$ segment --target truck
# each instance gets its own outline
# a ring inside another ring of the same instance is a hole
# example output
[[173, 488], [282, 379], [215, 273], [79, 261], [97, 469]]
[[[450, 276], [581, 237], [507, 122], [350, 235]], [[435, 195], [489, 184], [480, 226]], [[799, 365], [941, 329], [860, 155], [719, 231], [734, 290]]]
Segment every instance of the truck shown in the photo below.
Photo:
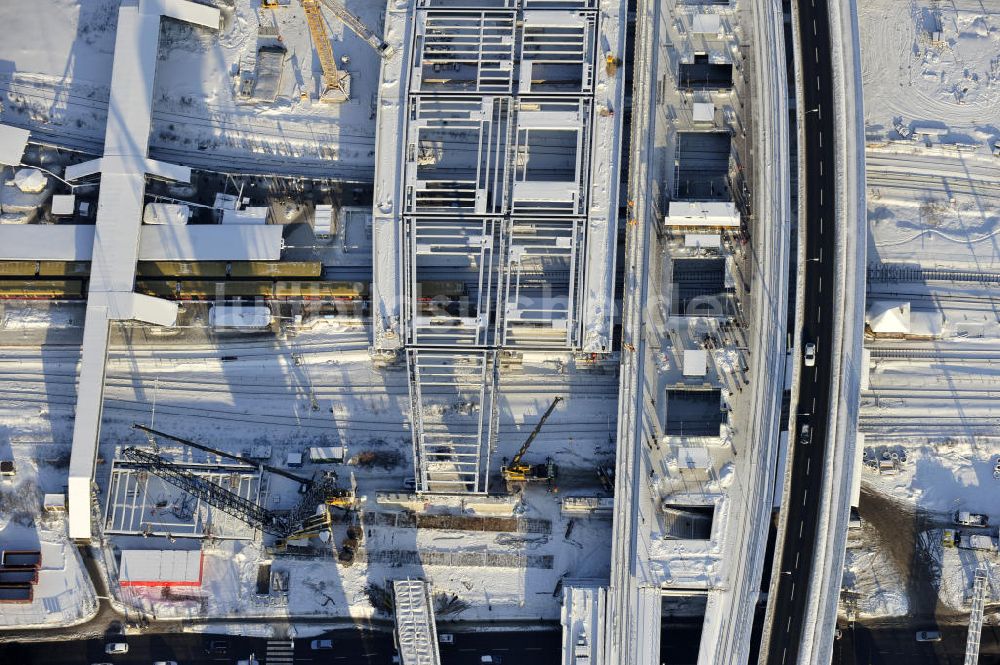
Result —
[[988, 515], [973, 513], [966, 511], [956, 511], [954, 518], [955, 523], [959, 525], [971, 527], [988, 527]]
[[965, 549], [986, 551], [993, 552], [997, 552], [997, 546], [995, 541], [990, 535], [976, 534], [967, 534], [963, 533], [960, 537], [959, 544], [959, 548]]

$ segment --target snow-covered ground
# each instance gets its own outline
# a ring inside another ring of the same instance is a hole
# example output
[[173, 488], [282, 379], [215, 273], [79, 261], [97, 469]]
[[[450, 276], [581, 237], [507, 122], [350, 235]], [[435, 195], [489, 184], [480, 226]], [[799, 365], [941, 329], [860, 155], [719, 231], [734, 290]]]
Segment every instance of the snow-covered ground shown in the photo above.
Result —
[[11, 427], [6, 424], [0, 427], [0, 457], [6, 458], [13, 452], [17, 472], [14, 478], [0, 480], [0, 550], [25, 550], [41, 552], [41, 564], [31, 603], [5, 603], [0, 614], [0, 628], [25, 628], [49, 625], [70, 625], [86, 621], [97, 612], [97, 601], [94, 590], [77, 550], [69, 541], [65, 514], [47, 514], [42, 511], [43, 493], [60, 492], [65, 484], [67, 457], [63, 459], [49, 457], [45, 448], [38, 450], [37, 457], [26, 453], [26, 449], [18, 446], [11, 451]]
[[[595, 467], [613, 460], [617, 375], [577, 367], [571, 355], [551, 354], [528, 359], [522, 368], [506, 371], [501, 382], [500, 431], [497, 449], [492, 456], [492, 492], [504, 491], [496, 474], [502, 457], [511, 457], [556, 394], [564, 398], [534, 443], [530, 455], [540, 461], [551, 455], [559, 465], [558, 493], [530, 488], [517, 512], [519, 517], [547, 520], [551, 527], [544, 533], [462, 531], [379, 526], [363, 542], [368, 559], [344, 568], [333, 558], [277, 558], [273, 569], [289, 572], [291, 589], [287, 604], [254, 595], [258, 562], [273, 559], [254, 542], [207, 542], [203, 586], [163, 599], [162, 590], [130, 591], [122, 598], [128, 604], [145, 607], [161, 618], [195, 616], [371, 616], [365, 586], [404, 576], [426, 577], [437, 593], [454, 595], [471, 605], [454, 619], [558, 619], [562, 595], [554, 592], [561, 577], [594, 578], [608, 574], [611, 521], [579, 517], [572, 520], [560, 514], [560, 496], [601, 493]], [[376, 491], [402, 491], [404, 478], [413, 477], [406, 376], [402, 368], [376, 370], [368, 354], [369, 328], [349, 322], [315, 326], [284, 339], [270, 334], [214, 336], [201, 329], [184, 329], [177, 337], [157, 338], [141, 327], [116, 330], [109, 361], [98, 483], [107, 487], [110, 461], [122, 445], [147, 443], [131, 426], [134, 421], [235, 453], [259, 444], [272, 446], [272, 463], [314, 444], [346, 444], [350, 458], [346, 467], [337, 467], [345, 481], [352, 472], [366, 501], [364, 510], [388, 510], [375, 504]], [[9, 445], [18, 463], [30, 467], [47, 459], [67, 461], [79, 350], [73, 343], [81, 325], [74, 306], [6, 305], [0, 334], [0, 447]], [[441, 565], [433, 556], [475, 552], [534, 557], [527, 565], [496, 560], [490, 565]], [[267, 499], [269, 508], [291, 508], [299, 501], [293, 486], [273, 477]], [[170, 548], [164, 538], [112, 537], [115, 548]], [[396, 565], [388, 561], [412, 551], [432, 563]], [[54, 471], [46, 491], [61, 490], [64, 479]], [[377, 465], [358, 463], [367, 454], [377, 455]], [[181, 452], [165, 444], [161, 450], [170, 455]], [[46, 336], [59, 343], [39, 345]], [[318, 468], [307, 464], [306, 475]]]
[[[966, 276], [948, 281], [938, 277], [870, 278], [867, 301], [909, 303], [912, 326], [909, 333], [869, 339], [868, 389], [862, 393], [860, 428], [864, 434], [861, 514], [866, 517], [864, 537], [857, 539], [847, 558], [842, 608], [863, 617], [911, 615], [927, 618], [938, 602], [944, 612], [968, 611], [973, 573], [982, 560], [996, 564], [997, 556], [942, 546], [941, 529], [951, 527], [954, 510], [989, 513], [994, 524], [998, 518], [995, 497], [1000, 485], [993, 473], [1000, 450], [1000, 424], [995, 406], [1000, 355], [1000, 318], [995, 284], [975, 282], [977, 273], [995, 273], [1000, 265], [1000, 160], [991, 154], [1000, 131], [1000, 9], [994, 4], [962, 0], [952, 3], [879, 0], [859, 4], [865, 105], [870, 266], [961, 271]], [[880, 521], [878, 514], [899, 510], [900, 519]], [[894, 462], [894, 469], [877, 470], [878, 461]], [[901, 522], [908, 538], [900, 539]]]
[[[259, 0], [221, 2], [225, 27], [217, 34], [169, 20], [162, 25], [150, 141], [151, 153], [176, 161], [228, 171], [306, 172], [315, 177], [346, 177], [371, 180], [374, 167], [374, 115], [379, 57], [372, 48], [334, 17], [327, 14], [327, 31], [340, 64], [352, 75], [350, 101], [339, 105], [318, 102], [322, 73], [299, 2], [275, 10], [261, 9]], [[35, 0], [29, 12], [17, 3], [0, 3], [0, 21], [7, 29], [0, 47], [0, 121], [38, 131], [39, 139], [92, 149], [103, 144], [119, 0]], [[272, 103], [245, 103], [236, 95], [236, 77], [241, 59], [254, 54], [258, 46], [280, 42], [266, 34], [275, 28], [287, 52], [277, 100]], [[347, 6], [379, 34], [384, 3], [371, 0], [348, 0]]]

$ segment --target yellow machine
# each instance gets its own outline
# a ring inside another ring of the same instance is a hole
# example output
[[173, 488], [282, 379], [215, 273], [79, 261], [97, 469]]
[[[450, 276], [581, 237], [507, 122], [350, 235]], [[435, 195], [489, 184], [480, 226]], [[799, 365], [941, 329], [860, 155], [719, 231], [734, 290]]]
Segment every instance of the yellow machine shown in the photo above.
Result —
[[501, 474], [507, 483], [520, 482], [545, 481], [551, 484], [555, 480], [558, 470], [556, 465], [551, 459], [547, 459], [545, 463], [531, 465], [522, 462], [523, 457], [547, 420], [563, 397], [557, 396], [550, 405], [509, 464], [505, 458], [501, 467]]
[[319, 57], [323, 72], [323, 90], [320, 96], [321, 101], [329, 103], [340, 103], [348, 101], [350, 97], [350, 75], [338, 69], [335, 57], [323, 21], [319, 0], [300, 0], [303, 7], [313, 43]]

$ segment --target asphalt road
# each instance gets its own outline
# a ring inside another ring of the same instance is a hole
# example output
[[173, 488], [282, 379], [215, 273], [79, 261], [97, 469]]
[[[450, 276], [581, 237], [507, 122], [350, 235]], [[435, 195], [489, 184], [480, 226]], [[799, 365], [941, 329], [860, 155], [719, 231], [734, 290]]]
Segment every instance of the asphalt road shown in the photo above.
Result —
[[798, 427], [806, 423], [812, 428], [812, 443], [803, 445], [799, 431], [790, 435], [790, 444], [795, 446], [791, 488], [784, 505], [788, 516], [777, 591], [770, 601], [775, 602], [767, 663], [778, 665], [796, 662], [801, 644], [802, 626], [814, 547], [828, 422], [832, 360], [830, 327], [833, 321], [835, 239], [834, 206], [835, 198], [832, 70], [829, 58], [829, 30], [826, 0], [796, 0], [798, 4], [805, 142], [802, 147], [805, 176], [799, 192], [805, 203], [805, 254], [804, 325], [801, 344], [816, 343], [816, 361], [813, 367], [801, 366]]
[[[15, 665], [89, 665], [93, 663], [111, 663], [115, 665], [149, 665], [157, 660], [174, 660], [180, 665], [231, 665], [253, 653], [261, 665], [390, 665], [395, 653], [392, 634], [349, 630], [296, 640], [292, 652], [271, 647], [271, 659], [266, 639], [188, 633], [131, 635], [126, 638], [129, 648], [127, 655], [109, 656], [103, 652], [107, 640], [95, 639], [72, 642], [44, 642], [0, 645], [0, 663]], [[504, 663], [520, 665], [548, 665], [559, 660], [561, 649], [561, 634], [557, 631], [454, 633], [454, 643], [440, 645], [442, 665], [480, 665], [482, 655], [492, 655]], [[311, 640], [325, 638], [333, 641], [333, 649], [314, 652], [311, 648]], [[221, 642], [225, 645], [209, 653], [213, 642]]]
[[[859, 624], [841, 626], [842, 637], [834, 644], [833, 665], [895, 665], [902, 663], [909, 665], [963, 665], [967, 630], [965, 625], [945, 626], [920, 624], [916, 625], [903, 625], [895, 621], [890, 625], [879, 625], [867, 626]], [[979, 665], [997, 665], [1000, 661], [1000, 627], [986, 625], [983, 629]], [[915, 638], [915, 630], [939, 630], [942, 634], [942, 641], [933, 643], [917, 642]]]

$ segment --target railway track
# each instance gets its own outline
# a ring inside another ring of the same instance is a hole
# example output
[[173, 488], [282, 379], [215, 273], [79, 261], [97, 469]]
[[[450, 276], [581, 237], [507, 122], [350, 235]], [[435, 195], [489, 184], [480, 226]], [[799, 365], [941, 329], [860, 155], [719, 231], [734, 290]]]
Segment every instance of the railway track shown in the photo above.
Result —
[[873, 346], [868, 348], [872, 359], [925, 360], [943, 360], [974, 363], [975, 362], [1000, 362], [1000, 349], [992, 350], [944, 349], [923, 349], [903, 347], [889, 347]]
[[867, 272], [867, 278], [869, 282], [946, 282], [996, 284], [1000, 284], [1000, 272], [982, 271], [967, 271], [925, 268], [895, 264], [869, 265]]

